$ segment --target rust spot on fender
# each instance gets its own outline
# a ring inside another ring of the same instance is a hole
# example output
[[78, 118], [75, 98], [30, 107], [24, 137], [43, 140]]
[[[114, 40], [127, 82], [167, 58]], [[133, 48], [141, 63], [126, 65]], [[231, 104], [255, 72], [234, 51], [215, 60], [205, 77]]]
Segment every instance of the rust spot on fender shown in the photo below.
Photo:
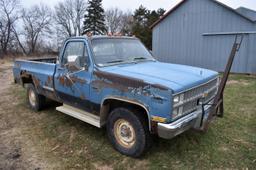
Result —
[[51, 87], [52, 87], [53, 77], [52, 76], [48, 76], [47, 79], [47, 81], [45, 83], [46, 86]]
[[158, 84], [154, 84], [152, 85], [140, 79], [133, 78], [120, 75], [111, 73], [108, 73], [100, 71], [96, 71], [95, 70], [94, 75], [99, 79], [92, 82], [94, 83], [91, 83], [95, 85], [100, 89], [108, 87], [111, 88], [118, 89], [124, 92], [131, 91], [138, 94], [142, 94], [142, 93], [147, 96], [149, 96], [148, 89], [153, 88], [165, 91], [166, 91], [170, 90], [166, 87]]
[[168, 91], [169, 89], [166, 87], [162, 85], [158, 84], [152, 84], [151, 86], [154, 88], [159, 89], [164, 91]]
[[34, 84], [36, 88], [39, 88], [40, 86], [40, 80], [34, 76], [32, 76], [32, 79]]
[[116, 74], [103, 72], [101, 71], [97, 71], [93, 73], [100, 79], [106, 80], [116, 84], [122, 85], [126, 87], [131, 87], [136, 88], [143, 87], [147, 85], [144, 81], [140, 79], [132, 78]]

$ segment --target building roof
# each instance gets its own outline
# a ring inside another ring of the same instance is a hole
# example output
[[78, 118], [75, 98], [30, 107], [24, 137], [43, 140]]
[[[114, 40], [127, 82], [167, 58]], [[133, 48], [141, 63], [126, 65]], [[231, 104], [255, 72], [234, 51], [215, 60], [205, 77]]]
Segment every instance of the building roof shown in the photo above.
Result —
[[[167, 12], [162, 16], [161, 15], [160, 19], [153, 23], [150, 27], [152, 29], [167, 17], [173, 12], [186, 2], [189, 0], [183, 0], [180, 2], [175, 6]], [[251, 17], [247, 16], [236, 10], [216, 0], [210, 0], [212, 1], [219, 5], [220, 5], [228, 10], [229, 10], [238, 15], [241, 17], [242, 17], [250, 21], [251, 22], [256, 22], [256, 20], [252, 19]], [[255, 10], [254, 12], [256, 12]]]
[[235, 10], [240, 13], [240, 14], [245, 16], [249, 18], [255, 22], [256, 20], [256, 11], [254, 11], [254, 10], [243, 7], [240, 7]]

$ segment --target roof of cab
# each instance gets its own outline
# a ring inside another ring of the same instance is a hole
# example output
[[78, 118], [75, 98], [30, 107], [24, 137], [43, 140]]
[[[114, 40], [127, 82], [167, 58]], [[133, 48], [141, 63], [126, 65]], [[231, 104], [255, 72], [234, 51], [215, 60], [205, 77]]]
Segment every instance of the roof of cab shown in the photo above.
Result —
[[136, 37], [126, 36], [113, 36], [103, 35], [99, 35], [89, 36], [91, 37], [84, 35], [86, 36], [77, 36], [68, 38], [68, 40], [75, 39], [87, 39], [91, 40], [96, 39], [137, 39]]
[[96, 36], [87, 37], [92, 40], [95, 39], [138, 39], [136, 37], [126, 36], [115, 36], [101, 35], [94, 35]]

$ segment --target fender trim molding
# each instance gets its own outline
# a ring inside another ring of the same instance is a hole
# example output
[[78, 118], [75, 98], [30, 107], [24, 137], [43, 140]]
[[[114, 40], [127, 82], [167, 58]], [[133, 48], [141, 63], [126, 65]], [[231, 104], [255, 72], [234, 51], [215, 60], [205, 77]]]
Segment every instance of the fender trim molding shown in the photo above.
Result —
[[103, 99], [101, 103], [101, 108], [103, 108], [103, 105], [106, 100], [115, 100], [125, 102], [136, 105], [141, 107], [146, 111], [148, 120], [149, 129], [151, 132], [152, 127], [151, 129], [151, 120], [149, 112], [146, 106], [142, 104], [142, 103], [127, 99], [127, 98], [118, 97], [114, 96], [110, 96], [103, 98]]

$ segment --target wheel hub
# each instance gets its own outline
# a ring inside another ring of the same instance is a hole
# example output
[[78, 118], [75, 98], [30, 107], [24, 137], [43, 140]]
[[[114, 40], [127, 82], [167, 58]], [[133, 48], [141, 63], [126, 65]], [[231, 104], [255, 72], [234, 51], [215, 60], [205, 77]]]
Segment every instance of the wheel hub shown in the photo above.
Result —
[[123, 119], [120, 119], [116, 121], [114, 125], [114, 134], [116, 139], [119, 144], [126, 148], [131, 148], [135, 143], [135, 139], [136, 139], [135, 135], [135, 131], [132, 125], [127, 121]]
[[121, 128], [121, 136], [124, 137], [130, 138], [131, 136], [131, 129], [125, 125], [124, 124]]
[[32, 106], [35, 106], [36, 104], [36, 96], [33, 90], [29, 90], [29, 101]]

